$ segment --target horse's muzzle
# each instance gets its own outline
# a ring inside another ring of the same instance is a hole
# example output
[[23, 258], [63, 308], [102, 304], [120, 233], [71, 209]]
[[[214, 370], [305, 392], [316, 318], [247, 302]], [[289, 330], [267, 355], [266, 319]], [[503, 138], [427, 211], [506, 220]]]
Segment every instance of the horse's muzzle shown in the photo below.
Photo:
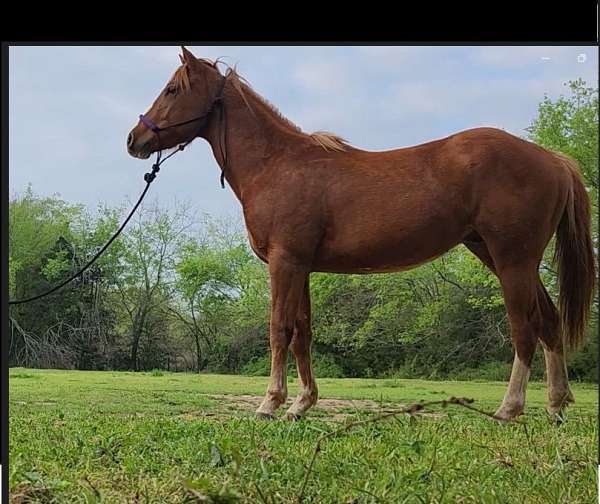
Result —
[[149, 136], [146, 131], [136, 131], [137, 127], [128, 134], [126, 144], [129, 155], [139, 159], [148, 159], [153, 152], [152, 145], [154, 142], [153, 136]]

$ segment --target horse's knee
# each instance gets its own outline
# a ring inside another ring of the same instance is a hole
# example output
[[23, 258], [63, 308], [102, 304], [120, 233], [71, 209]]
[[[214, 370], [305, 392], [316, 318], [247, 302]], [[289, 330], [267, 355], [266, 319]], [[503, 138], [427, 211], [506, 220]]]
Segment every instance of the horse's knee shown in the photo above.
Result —
[[312, 334], [309, 326], [307, 326], [303, 321], [297, 320], [294, 325], [293, 332], [290, 344], [290, 348], [294, 355], [304, 355], [310, 348], [312, 338]]
[[270, 344], [272, 349], [282, 347], [286, 349], [289, 347], [292, 341], [294, 333], [294, 329], [293, 325], [282, 323], [272, 323], [270, 333]]

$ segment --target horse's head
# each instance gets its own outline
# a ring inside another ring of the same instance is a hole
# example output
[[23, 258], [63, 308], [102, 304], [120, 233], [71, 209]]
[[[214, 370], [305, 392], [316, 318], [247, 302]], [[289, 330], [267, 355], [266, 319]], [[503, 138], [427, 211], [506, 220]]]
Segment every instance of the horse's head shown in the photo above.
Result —
[[141, 116], [137, 125], [132, 129], [127, 138], [127, 149], [130, 155], [145, 160], [153, 153], [159, 150], [168, 149], [189, 141], [199, 135], [201, 129], [205, 124], [217, 98], [223, 77], [213, 63], [206, 60], [197, 58], [182, 45], [181, 65], [174, 74], [147, 112]]

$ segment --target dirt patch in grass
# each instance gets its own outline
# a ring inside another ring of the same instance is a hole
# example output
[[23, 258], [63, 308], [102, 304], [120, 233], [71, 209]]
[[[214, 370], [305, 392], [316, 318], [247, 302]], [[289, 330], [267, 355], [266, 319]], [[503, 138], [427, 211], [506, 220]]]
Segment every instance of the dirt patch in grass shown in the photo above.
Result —
[[[350, 416], [354, 416], [358, 414], [377, 414], [395, 411], [406, 406], [405, 404], [387, 403], [382, 404], [372, 400], [326, 399], [328, 398], [318, 399], [317, 405], [309, 411], [309, 416], [316, 417], [322, 420], [341, 422]], [[215, 407], [212, 411], [202, 410], [186, 412], [178, 417], [190, 420], [197, 418], [220, 418], [240, 414], [244, 415], [253, 414], [262, 401], [263, 396], [247, 395], [236, 395], [225, 394], [221, 395], [205, 395], [215, 402]], [[416, 416], [439, 418], [446, 414], [435, 412], [419, 412]], [[284, 412], [292, 403], [295, 397], [290, 397], [279, 411]]]
[[15, 488], [10, 494], [10, 504], [28, 504], [32, 503], [49, 504], [57, 501], [48, 488], [36, 486], [26, 483], [22, 483]]

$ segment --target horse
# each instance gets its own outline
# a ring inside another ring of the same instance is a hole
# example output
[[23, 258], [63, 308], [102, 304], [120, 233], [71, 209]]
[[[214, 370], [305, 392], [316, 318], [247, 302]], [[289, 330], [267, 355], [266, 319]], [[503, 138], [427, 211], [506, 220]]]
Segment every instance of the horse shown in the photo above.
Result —
[[[505, 395], [494, 416], [501, 421], [511, 420], [524, 413], [526, 390], [537, 341], [541, 342], [545, 358], [548, 390], [547, 412], [558, 416], [574, 398], [569, 385], [565, 355], [583, 343], [596, 281], [593, 245], [590, 233], [590, 202], [575, 160], [495, 128], [479, 127], [415, 146], [379, 152], [362, 151], [331, 132], [305, 133], [282, 115], [229, 66], [223, 74], [216, 61], [196, 57], [182, 45], [181, 63], [163, 90], [127, 136], [127, 151], [139, 160], [203, 137], [210, 145], [223, 176], [241, 204], [251, 249], [268, 267], [271, 289], [271, 314], [270, 323], [271, 375], [266, 394], [255, 415], [270, 419], [287, 398], [286, 372], [288, 348], [295, 357], [300, 383], [299, 393], [285, 414], [285, 419], [298, 420], [318, 401], [318, 390], [311, 362], [311, 317], [309, 273], [367, 274], [402, 271], [432, 260], [463, 243], [499, 280], [509, 322], [515, 357]], [[540, 279], [539, 268], [545, 248], [556, 233], [555, 257], [560, 285], [558, 309]]]

